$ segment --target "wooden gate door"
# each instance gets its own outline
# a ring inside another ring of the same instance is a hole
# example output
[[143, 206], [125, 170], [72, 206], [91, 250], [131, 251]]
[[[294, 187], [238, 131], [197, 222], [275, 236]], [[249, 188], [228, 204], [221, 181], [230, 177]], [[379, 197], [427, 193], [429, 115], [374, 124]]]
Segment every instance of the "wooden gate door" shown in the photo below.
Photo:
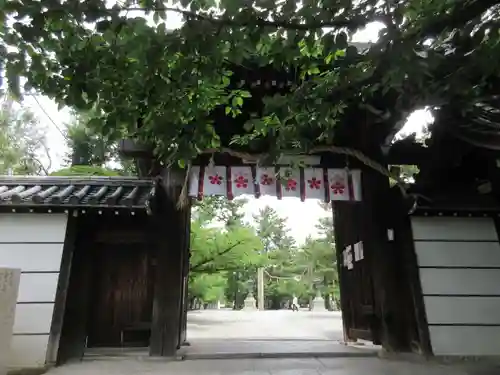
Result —
[[91, 292], [90, 316], [88, 334], [88, 347], [108, 347], [131, 346], [149, 346], [149, 329], [135, 330], [129, 328], [151, 324], [152, 308], [152, 271], [151, 262], [146, 246], [141, 244], [110, 244], [96, 244], [92, 260], [93, 272], [93, 285]]
[[362, 202], [334, 202], [334, 223], [336, 243], [337, 261], [340, 287], [342, 316], [346, 339], [351, 340], [363, 339], [371, 341], [376, 344], [380, 344], [379, 323], [375, 311], [375, 303], [373, 283], [373, 272], [369, 255], [365, 250], [363, 241]]

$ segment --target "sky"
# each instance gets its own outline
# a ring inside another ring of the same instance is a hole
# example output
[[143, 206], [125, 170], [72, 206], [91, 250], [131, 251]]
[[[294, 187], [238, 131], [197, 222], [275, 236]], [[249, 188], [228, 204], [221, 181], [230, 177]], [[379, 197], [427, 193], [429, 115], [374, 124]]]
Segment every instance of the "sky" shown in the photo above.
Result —
[[[252, 221], [252, 215], [256, 214], [267, 205], [275, 209], [281, 217], [287, 218], [290, 233], [300, 245], [308, 235], [314, 236], [318, 235], [315, 226], [319, 218], [331, 214], [324, 211], [319, 205], [317, 200], [309, 199], [302, 203], [299, 198], [285, 198], [278, 200], [274, 197], [265, 196], [258, 199], [250, 198], [245, 210], [245, 220]], [[68, 109], [58, 110], [56, 103], [44, 96], [31, 97], [27, 96], [24, 100], [23, 104], [34, 112], [47, 129], [48, 145], [52, 162], [51, 170], [56, 170], [61, 167], [63, 156], [67, 152], [64, 139], [58, 128], [63, 129], [70, 118]], [[419, 110], [410, 115], [401, 133], [419, 132], [432, 120], [432, 116], [424, 110]], [[373, 23], [353, 37], [353, 42], [374, 42], [378, 37], [378, 33], [381, 28], [381, 24]], [[179, 14], [170, 12], [167, 16], [168, 28], [174, 28], [178, 27], [183, 23]]]

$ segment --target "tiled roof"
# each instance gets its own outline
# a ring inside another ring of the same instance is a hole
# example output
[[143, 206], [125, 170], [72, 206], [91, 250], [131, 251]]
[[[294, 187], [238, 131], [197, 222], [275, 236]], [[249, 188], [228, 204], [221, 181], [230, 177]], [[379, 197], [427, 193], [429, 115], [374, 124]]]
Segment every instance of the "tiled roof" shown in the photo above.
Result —
[[155, 191], [155, 180], [141, 180], [133, 178], [99, 177], [32, 177], [0, 176], [0, 207], [4, 206], [36, 207], [40, 206], [49, 207], [76, 207], [129, 208], [146, 208]]

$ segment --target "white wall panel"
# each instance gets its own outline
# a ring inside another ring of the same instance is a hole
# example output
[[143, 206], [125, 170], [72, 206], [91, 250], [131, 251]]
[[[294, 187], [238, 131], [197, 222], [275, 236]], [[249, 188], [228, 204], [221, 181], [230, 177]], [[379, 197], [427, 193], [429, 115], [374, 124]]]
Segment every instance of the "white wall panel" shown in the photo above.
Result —
[[455, 218], [433, 217], [413, 217], [411, 220], [414, 240], [439, 240], [472, 241], [498, 241], [498, 237], [494, 223], [493, 218]]
[[476, 356], [497, 356], [500, 351], [500, 327], [476, 326], [429, 326], [430, 336], [434, 355]]
[[497, 242], [446, 242], [420, 241], [415, 243], [415, 249], [420, 267], [438, 266], [459, 267], [500, 267], [500, 244]]
[[0, 243], [0, 264], [10, 267], [18, 268], [24, 271], [59, 271], [64, 243], [29, 244], [9, 243]]
[[67, 221], [67, 214], [0, 214], [0, 242], [63, 242], [65, 237]]
[[54, 308], [54, 304], [18, 304], [16, 307], [16, 311], [14, 327], [14, 333], [16, 334], [31, 333], [29, 334], [38, 333], [44, 333], [48, 334], [50, 331], [52, 316]]
[[419, 217], [412, 219], [412, 228], [415, 241], [414, 245], [418, 263], [431, 344], [435, 355], [487, 356], [500, 354], [500, 325], [500, 309], [500, 246], [493, 218], [479, 218]]
[[[0, 264], [6, 264], [20, 268], [22, 272], [16, 309], [12, 347], [9, 365], [13, 367], [39, 367], [45, 364], [47, 347], [53, 312], [64, 242], [66, 234], [67, 214], [14, 214], [0, 214]], [[46, 302], [41, 304], [35, 302]]]
[[18, 298], [18, 302], [54, 302], [58, 280], [59, 273], [49, 273], [45, 274], [41, 273], [35, 273], [33, 274], [21, 274], [21, 279]]
[[423, 293], [425, 295], [434, 294], [457, 295], [500, 295], [500, 269], [430, 269], [420, 268], [420, 277]]
[[45, 364], [46, 354], [49, 337], [48, 335], [17, 335], [12, 338], [10, 361], [8, 365], [12, 367], [22, 368], [39, 367], [43, 366]]
[[426, 296], [424, 299], [428, 323], [431, 324], [496, 324], [500, 325], [500, 297], [444, 297]]

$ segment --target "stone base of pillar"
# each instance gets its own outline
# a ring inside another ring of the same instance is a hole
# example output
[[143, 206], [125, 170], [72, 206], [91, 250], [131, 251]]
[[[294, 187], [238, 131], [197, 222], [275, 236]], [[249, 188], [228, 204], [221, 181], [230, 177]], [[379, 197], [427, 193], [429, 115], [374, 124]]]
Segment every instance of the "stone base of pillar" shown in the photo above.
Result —
[[318, 293], [316, 297], [314, 299], [312, 303], [312, 311], [315, 312], [323, 312], [327, 311], [327, 310], [325, 306], [325, 301], [323, 297], [322, 297], [320, 293]]
[[249, 293], [249, 294], [245, 300], [244, 301], [244, 310], [257, 310], [256, 305], [256, 301], [252, 293]]
[[214, 302], [210, 303], [207, 305], [207, 309], [212, 310], [216, 310], [220, 309], [220, 301], [216, 301], [218, 302]]

